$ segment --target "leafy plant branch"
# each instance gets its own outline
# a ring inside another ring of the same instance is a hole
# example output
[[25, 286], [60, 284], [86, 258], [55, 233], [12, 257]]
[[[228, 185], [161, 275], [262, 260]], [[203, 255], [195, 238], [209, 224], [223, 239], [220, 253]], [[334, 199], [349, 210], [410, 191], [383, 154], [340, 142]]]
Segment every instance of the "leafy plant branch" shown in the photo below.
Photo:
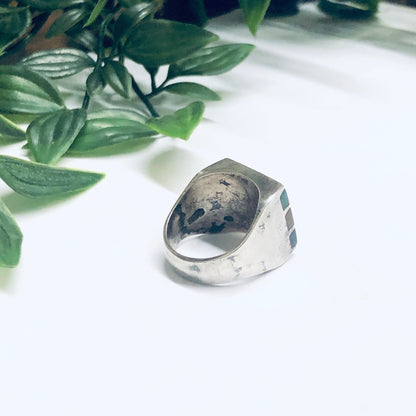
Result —
[[[50, 15], [58, 9], [61, 13], [46, 31], [46, 37], [65, 35], [75, 47], [71, 46], [49, 50], [41, 50], [23, 58], [15, 65], [0, 65], [0, 136], [12, 142], [24, 141], [33, 162], [0, 154], [0, 178], [16, 192], [31, 198], [41, 198], [85, 190], [100, 180], [103, 174], [54, 167], [66, 154], [82, 154], [122, 144], [146, 141], [165, 136], [187, 140], [202, 119], [205, 107], [203, 101], [220, 100], [219, 95], [207, 87], [195, 82], [184, 81], [176, 82], [177, 78], [205, 75], [218, 75], [229, 71], [245, 59], [254, 48], [250, 44], [216, 44], [218, 36], [198, 26], [160, 19], [156, 16], [163, 4], [161, 0], [145, 1], [129, 0], [117, 1], [97, 0], [24, 0], [10, 4], [0, 0], [0, 49], [7, 56], [20, 42], [30, 40], [33, 31], [39, 31]], [[0, 266], [13, 267], [18, 264], [22, 241], [22, 234], [7, 207], [0, 200]], [[80, 108], [68, 109], [59, 90], [59, 80], [79, 73], [86, 73], [84, 98]], [[125, 99], [130, 108], [138, 99], [146, 110], [106, 109], [90, 112], [90, 103], [107, 87]], [[159, 109], [152, 102], [152, 98], [162, 93], [182, 95], [189, 103], [161, 117]], [[144, 92], [140, 83], [124, 64], [129, 59], [142, 66], [149, 75], [148, 93]], [[13, 123], [8, 116], [27, 115], [33, 118], [26, 130]], [[167, 78], [158, 85], [156, 76], [161, 67], [167, 68]]]

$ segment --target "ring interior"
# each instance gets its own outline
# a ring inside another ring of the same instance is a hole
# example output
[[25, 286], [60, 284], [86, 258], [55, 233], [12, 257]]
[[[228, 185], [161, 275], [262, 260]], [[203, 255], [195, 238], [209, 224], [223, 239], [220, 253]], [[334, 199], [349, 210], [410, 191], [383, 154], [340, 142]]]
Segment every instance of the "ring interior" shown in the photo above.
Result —
[[243, 176], [226, 173], [213, 173], [198, 179], [185, 193], [175, 207], [167, 223], [167, 242], [175, 250], [183, 240], [190, 236], [234, 232], [242, 232], [247, 233], [251, 226], [256, 215], [259, 199], [259, 191], [257, 186], [249, 179]]

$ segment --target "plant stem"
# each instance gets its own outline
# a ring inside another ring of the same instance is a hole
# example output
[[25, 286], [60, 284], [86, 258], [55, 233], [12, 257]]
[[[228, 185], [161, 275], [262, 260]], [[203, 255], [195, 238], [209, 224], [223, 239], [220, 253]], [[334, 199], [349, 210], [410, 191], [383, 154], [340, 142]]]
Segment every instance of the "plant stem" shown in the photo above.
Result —
[[150, 98], [155, 96], [162, 92], [166, 84], [169, 80], [167, 78], [160, 86], [154, 89], [152, 87], [152, 92], [148, 94], [147, 93], [147, 98]]
[[[113, 16], [109, 14], [104, 20], [101, 24], [98, 40], [98, 45], [97, 58], [93, 72], [97, 71], [100, 68], [104, 58], [104, 48], [103, 41], [105, 33], [105, 31]], [[83, 102], [82, 105], [82, 109], [83, 109], [87, 110], [89, 106], [90, 102], [90, 95], [89, 95], [87, 90], [86, 89], [84, 96]]]
[[132, 86], [134, 91], [137, 95], [143, 102], [147, 108], [152, 117], [159, 117], [159, 115], [150, 102], [150, 101], [146, 95], [142, 92], [139, 86], [133, 77], [132, 78]]
[[153, 72], [152, 71], [150, 75], [151, 79], [151, 85], [152, 93], [157, 89], [155, 77], [155, 73]]
[[82, 109], [87, 110], [89, 106], [90, 101], [90, 97], [87, 91], [85, 91], [84, 97], [82, 105]]

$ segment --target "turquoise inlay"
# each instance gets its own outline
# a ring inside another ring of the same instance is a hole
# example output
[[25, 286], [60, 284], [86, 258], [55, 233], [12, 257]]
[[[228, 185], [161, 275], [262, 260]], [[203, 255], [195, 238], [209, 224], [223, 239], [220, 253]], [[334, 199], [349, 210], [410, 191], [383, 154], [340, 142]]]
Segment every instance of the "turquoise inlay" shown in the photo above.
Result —
[[286, 217], [286, 222], [288, 230], [290, 231], [290, 230], [294, 225], [294, 221], [292, 211], [293, 210], [289, 209], [286, 214], [285, 219]]
[[280, 198], [281, 204], [284, 211], [289, 205], [289, 202], [286, 190], [284, 190], [281, 195]]
[[294, 249], [297, 244], [297, 239], [296, 230], [293, 230], [290, 235], [289, 237], [291, 248]]

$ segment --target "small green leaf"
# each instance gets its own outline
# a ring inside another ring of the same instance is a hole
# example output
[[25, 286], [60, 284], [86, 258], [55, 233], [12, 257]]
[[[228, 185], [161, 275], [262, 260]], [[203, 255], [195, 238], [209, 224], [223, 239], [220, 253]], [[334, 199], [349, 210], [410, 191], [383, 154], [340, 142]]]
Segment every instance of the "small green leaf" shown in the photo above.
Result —
[[36, 161], [41, 163], [50, 164], [54, 164], [64, 155], [71, 145], [86, 122], [87, 115], [85, 110], [81, 109], [73, 110], [61, 110], [54, 113], [42, 116], [34, 120], [29, 126], [27, 130], [27, 135], [29, 147]]
[[22, 0], [22, 2], [26, 4], [35, 8], [42, 9], [52, 10], [59, 9], [64, 9], [64, 8], [73, 6], [79, 4], [86, 3], [90, 0]]
[[324, 12], [332, 16], [339, 18], [345, 18], [364, 19], [368, 18], [372, 16], [377, 12], [379, 0], [320, 0], [318, 4], [319, 9]]
[[134, 28], [141, 22], [156, 11], [157, 7], [156, 3], [152, 2], [146, 2], [135, 5], [124, 10], [116, 21], [114, 33], [116, 38], [125, 38], [129, 36]]
[[0, 116], [0, 138], [11, 139], [14, 141], [21, 141], [26, 139], [25, 131], [11, 121], [5, 117], [1, 115]]
[[93, 52], [97, 51], [98, 47], [98, 40], [96, 35], [92, 31], [85, 29], [81, 31], [76, 31], [72, 29], [67, 32], [68, 36], [77, 44], [81, 46], [89, 51]]
[[147, 67], [158, 67], [165, 64], [170, 64], [189, 55], [191, 53], [218, 39], [216, 35], [200, 28], [194, 25], [158, 19], [154, 20], [145, 21], [136, 26], [134, 31], [127, 39], [125, 45], [125, 51], [127, 56], [136, 62], [142, 64]]
[[85, 8], [74, 8], [76, 9], [71, 9], [64, 12], [61, 16], [56, 19], [50, 27], [46, 34], [46, 38], [50, 38], [64, 33], [73, 27], [82, 20], [86, 17], [87, 13]]
[[177, 62], [169, 67], [169, 78], [173, 78], [178, 76], [193, 75], [216, 75], [228, 72], [244, 60], [251, 52], [254, 48], [254, 46], [249, 44], [230, 44], [226, 45], [205, 48], [198, 51], [184, 59]]
[[23, 236], [21, 231], [10, 212], [4, 203], [0, 199], [0, 267], [15, 267], [19, 262], [21, 251], [21, 247]]
[[63, 107], [63, 101], [57, 89], [48, 80], [38, 73], [31, 70], [23, 66], [12, 66], [5, 65], [0, 67], [0, 112], [8, 114], [40, 114], [55, 111]]
[[97, 18], [100, 14], [104, 8], [108, 0], [98, 0], [92, 12], [84, 26], [84, 28], [89, 26], [93, 23], [94, 23]]
[[103, 70], [104, 76], [105, 81], [113, 88], [113, 90], [125, 98], [129, 98], [132, 93], [132, 80], [131, 76], [125, 67], [125, 66], [118, 62], [114, 61], [108, 61], [105, 65]]
[[182, 83], [177, 83], [169, 85], [164, 88], [164, 91], [175, 94], [189, 96], [189, 97], [207, 101], [218, 101], [222, 99], [217, 93], [210, 89], [202, 85], [197, 83], [187, 82], [180, 82]]
[[56, 79], [73, 75], [80, 72], [86, 68], [94, 66], [94, 60], [81, 50], [70, 48], [61, 48], [35, 52], [22, 60], [21, 63], [25, 66], [49, 78]]
[[[27, 21], [30, 20], [30, 12], [25, 8], [19, 8], [3, 8], [9, 10], [9, 12], [0, 12], [0, 32], [4, 34], [18, 35], [23, 29], [27, 28]], [[17, 10], [17, 12], [11, 12], [11, 10]]]
[[105, 88], [106, 84], [103, 74], [102, 68], [97, 68], [89, 75], [86, 81], [86, 85], [87, 91], [90, 96], [96, 95], [101, 93], [104, 88]]
[[60, 168], [23, 160], [8, 156], [0, 155], [0, 178], [11, 188], [18, 193], [25, 196], [33, 198], [53, 196], [81, 191], [87, 189], [95, 184], [105, 176], [99, 173], [76, 170], [72, 169]]
[[200, 26], [204, 26], [208, 21], [208, 16], [206, 10], [205, 1], [203, 0], [194, 0], [189, 2], [189, 8], [192, 15], [192, 21], [193, 21]]
[[[0, 55], [9, 47], [15, 44], [24, 37], [29, 30], [32, 22], [31, 14], [29, 10], [21, 10], [15, 14], [6, 14], [0, 15]], [[12, 9], [23, 9], [18, 7]]]
[[177, 111], [171, 115], [167, 115], [163, 117], [157, 118], [149, 119], [146, 124], [153, 129], [164, 135], [176, 138], [187, 140], [201, 120], [204, 112], [204, 104], [201, 102], [194, 102], [187, 106]]
[[69, 151], [80, 153], [91, 151], [102, 148], [111, 146], [129, 141], [141, 139], [147, 139], [155, 136], [159, 133], [142, 123], [144, 119], [136, 113], [128, 110], [103, 110], [88, 114], [88, 119], [85, 125], [72, 145]]
[[239, 0], [240, 5], [243, 10], [247, 24], [252, 34], [255, 35], [257, 31], [259, 25], [263, 19], [268, 8], [271, 0]]

